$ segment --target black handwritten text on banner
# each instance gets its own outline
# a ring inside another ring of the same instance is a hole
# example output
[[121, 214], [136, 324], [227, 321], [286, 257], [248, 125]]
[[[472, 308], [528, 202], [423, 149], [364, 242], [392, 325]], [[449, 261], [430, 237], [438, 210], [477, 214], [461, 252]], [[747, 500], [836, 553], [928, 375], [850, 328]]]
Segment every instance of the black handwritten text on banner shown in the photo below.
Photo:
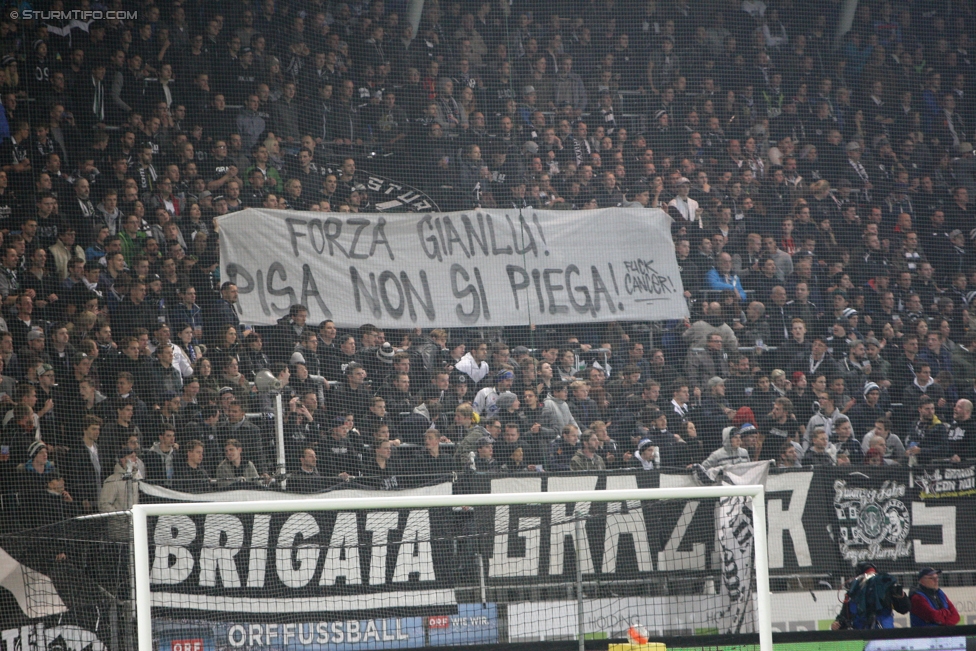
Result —
[[449, 327], [621, 320], [658, 320], [685, 317], [687, 309], [670, 233], [670, 219], [662, 210], [616, 209], [585, 211], [468, 212], [412, 214], [347, 214], [248, 209], [220, 218], [221, 275], [237, 284], [242, 322], [268, 326], [287, 313], [290, 304], [301, 303], [308, 306], [310, 323], [332, 318], [339, 326], [356, 326], [367, 321], [383, 327]]

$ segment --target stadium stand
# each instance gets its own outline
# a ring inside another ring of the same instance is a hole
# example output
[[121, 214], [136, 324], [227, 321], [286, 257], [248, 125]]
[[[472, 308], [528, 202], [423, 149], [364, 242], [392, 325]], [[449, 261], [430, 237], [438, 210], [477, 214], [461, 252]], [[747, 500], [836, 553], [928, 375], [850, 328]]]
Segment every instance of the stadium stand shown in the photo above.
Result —
[[[773, 459], [779, 468], [818, 466], [970, 467], [976, 456], [976, 157], [976, 12], [968, 2], [859, 2], [848, 29], [838, 3], [749, 0], [718, 3], [588, 0], [563, 3], [426, 1], [415, 25], [404, 1], [115, 2], [84, 4], [114, 17], [96, 20], [57, 0], [41, 10], [7, 3], [0, 17], [0, 409], [4, 413], [0, 466], [6, 531], [42, 526], [64, 517], [119, 510], [136, 498], [118, 485], [129, 477], [192, 493], [240, 486], [314, 494], [348, 481], [386, 490], [404, 487], [399, 475], [669, 468]], [[295, 304], [276, 326], [252, 327], [238, 317], [236, 285], [220, 278], [218, 217], [250, 207], [329, 213], [495, 209], [659, 208], [671, 215], [675, 250], [691, 318], [682, 321], [420, 331], [309, 321], [307, 307]], [[286, 468], [277, 468], [272, 396], [254, 383], [265, 369], [284, 384]], [[740, 448], [730, 450], [722, 431], [748, 423]], [[410, 191], [394, 207], [383, 201], [389, 186]], [[51, 481], [72, 496], [70, 504], [51, 499]]]

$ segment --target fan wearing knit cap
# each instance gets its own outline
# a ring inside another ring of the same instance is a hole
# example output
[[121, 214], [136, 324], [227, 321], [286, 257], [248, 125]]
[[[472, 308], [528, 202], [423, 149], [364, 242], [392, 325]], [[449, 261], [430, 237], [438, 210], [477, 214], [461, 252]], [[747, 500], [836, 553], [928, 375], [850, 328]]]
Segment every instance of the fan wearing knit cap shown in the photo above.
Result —
[[495, 387], [486, 387], [480, 390], [473, 401], [473, 405], [475, 412], [482, 416], [494, 416], [498, 410], [497, 401], [501, 394], [510, 390], [514, 382], [514, 372], [508, 369], [503, 369], [495, 375]]
[[28, 456], [27, 461], [24, 467], [30, 488], [38, 488], [43, 489], [46, 482], [46, 475], [56, 470], [53, 462], [48, 459], [48, 446], [42, 441], [36, 440], [31, 443], [28, 449]]
[[875, 422], [886, 415], [885, 411], [880, 404], [882, 391], [879, 385], [873, 382], [867, 382], [863, 388], [863, 401], [859, 401], [847, 414], [851, 421], [855, 438], [861, 438], [874, 427]]

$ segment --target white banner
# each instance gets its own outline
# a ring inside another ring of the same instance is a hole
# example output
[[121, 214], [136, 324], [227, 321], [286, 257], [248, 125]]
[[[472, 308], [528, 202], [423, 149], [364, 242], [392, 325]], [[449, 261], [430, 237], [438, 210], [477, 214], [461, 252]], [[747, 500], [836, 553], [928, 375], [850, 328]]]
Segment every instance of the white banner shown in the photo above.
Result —
[[[387, 497], [388, 491], [348, 488], [336, 489], [321, 493], [303, 494], [265, 490], [246, 489], [197, 493], [189, 493], [168, 488], [143, 481], [138, 482], [140, 492], [148, 496], [173, 502], [230, 502], [253, 501], [283, 501], [342, 498]], [[454, 487], [450, 481], [409, 489], [399, 490], [395, 493], [399, 496], [420, 496], [451, 495]]]
[[[752, 503], [750, 498], [730, 496], [718, 499], [715, 506], [716, 536], [716, 548], [720, 551], [722, 562], [722, 573], [721, 594], [723, 598], [723, 608], [719, 628], [722, 633], [750, 633], [756, 630], [753, 575], [754, 557], [754, 533]], [[721, 467], [721, 483], [737, 485], [765, 485], [772, 462], [764, 461]]]
[[310, 324], [331, 318], [341, 327], [356, 327], [367, 322], [386, 328], [490, 326], [570, 323], [585, 321], [654, 320], [681, 318], [688, 314], [670, 232], [671, 219], [661, 210], [615, 208], [589, 211], [499, 211], [411, 214], [357, 214], [248, 209], [220, 217], [221, 278], [238, 284], [240, 320], [248, 325], [273, 325], [295, 302], [308, 306]]

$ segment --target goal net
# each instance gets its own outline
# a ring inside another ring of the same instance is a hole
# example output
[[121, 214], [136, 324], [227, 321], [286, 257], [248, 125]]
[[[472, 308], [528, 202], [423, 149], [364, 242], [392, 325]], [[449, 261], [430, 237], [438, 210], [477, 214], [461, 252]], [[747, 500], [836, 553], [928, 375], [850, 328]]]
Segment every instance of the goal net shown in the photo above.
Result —
[[[627, 638], [629, 628], [654, 637], [728, 634], [772, 651], [762, 486], [725, 486], [534, 493], [517, 490], [522, 478], [511, 478], [511, 493], [470, 495], [362, 497], [248, 502], [139, 505], [133, 509], [135, 576], [139, 651], [190, 651], [276, 649], [307, 651], [343, 648], [383, 649], [541, 641]], [[715, 531], [704, 543], [687, 533], [693, 528]]]

